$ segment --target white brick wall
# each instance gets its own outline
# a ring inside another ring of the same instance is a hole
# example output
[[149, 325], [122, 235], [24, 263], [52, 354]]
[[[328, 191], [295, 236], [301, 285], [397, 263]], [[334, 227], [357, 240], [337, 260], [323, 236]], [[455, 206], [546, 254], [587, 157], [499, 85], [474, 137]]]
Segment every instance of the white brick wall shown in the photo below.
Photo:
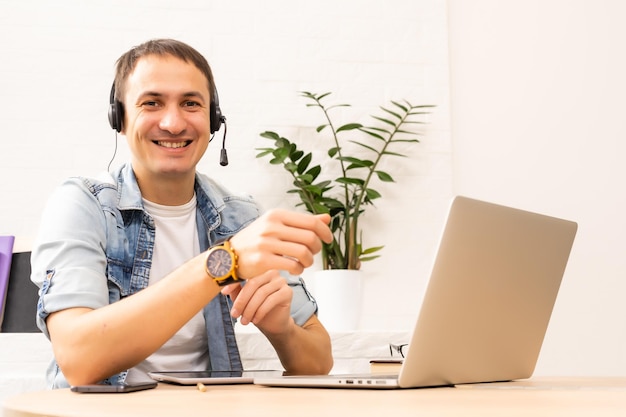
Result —
[[[281, 170], [255, 158], [255, 148], [264, 145], [259, 133], [269, 128], [294, 137], [302, 134], [302, 128], [320, 124], [318, 115], [307, 109], [298, 91], [331, 92], [338, 103], [353, 103], [353, 113], [362, 121], [391, 99], [407, 99], [413, 103], [438, 105], [427, 125], [423, 142], [411, 150], [411, 158], [392, 168], [398, 182], [390, 187], [378, 187], [385, 197], [365, 217], [367, 245], [386, 245], [383, 258], [365, 266], [370, 275], [365, 291], [366, 309], [364, 321], [374, 328], [406, 330], [417, 312], [418, 303], [451, 190], [451, 153], [448, 100], [446, 0], [350, 0], [284, 1], [228, 0], [148, 1], [0, 0], [0, 121], [0, 234], [14, 234], [26, 241], [36, 234], [41, 210], [50, 192], [69, 175], [94, 175], [105, 169], [113, 152], [114, 133], [105, 121], [115, 59], [130, 47], [153, 37], [174, 37], [187, 42], [201, 51], [211, 63], [219, 90], [221, 107], [228, 120], [228, 147], [230, 166], [223, 168], [218, 165], [221, 131], [198, 169], [216, 177], [234, 189], [252, 193], [264, 207], [294, 205], [284, 192], [290, 183]], [[124, 137], [119, 137], [119, 150], [114, 164], [126, 160], [128, 155]], [[404, 289], [399, 293], [390, 291], [381, 296], [380, 288], [389, 288], [390, 281]], [[410, 272], [401, 267], [408, 258], [416, 263]]]

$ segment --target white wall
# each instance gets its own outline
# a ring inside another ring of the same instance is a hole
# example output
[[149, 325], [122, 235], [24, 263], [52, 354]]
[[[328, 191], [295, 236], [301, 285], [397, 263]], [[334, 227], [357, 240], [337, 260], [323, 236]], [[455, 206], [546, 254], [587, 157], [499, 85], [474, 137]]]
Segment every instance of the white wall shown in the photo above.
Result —
[[[284, 0], [163, 0], [109, 1], [48, 0], [0, 1], [0, 121], [0, 232], [27, 240], [36, 234], [41, 210], [49, 194], [68, 175], [95, 175], [106, 168], [114, 149], [114, 133], [105, 121], [115, 59], [129, 48], [153, 37], [175, 37], [197, 47], [212, 64], [223, 112], [228, 120], [229, 167], [219, 167], [219, 144], [213, 143], [199, 168], [234, 189], [252, 193], [264, 207], [293, 206], [286, 193], [290, 182], [281, 169], [256, 158], [255, 148], [265, 145], [259, 133], [270, 128], [293, 138], [304, 133], [300, 126], [316, 126], [323, 121], [306, 107], [298, 91], [332, 92], [337, 103], [353, 103], [355, 116], [361, 121], [391, 99], [438, 106], [428, 121], [423, 142], [409, 151], [410, 159], [395, 161], [390, 171], [398, 181], [390, 187], [379, 187], [385, 198], [367, 216], [366, 246], [386, 245], [382, 259], [363, 266], [369, 274], [365, 292], [367, 312], [363, 319], [364, 328], [408, 330], [416, 314], [452, 185], [449, 108], [446, 0], [318, 0], [311, 2]], [[128, 151], [123, 136], [114, 165], [127, 159]]]
[[[264, 207], [293, 205], [284, 193], [289, 183], [281, 171], [254, 157], [254, 148], [264, 145], [257, 133], [270, 128], [295, 137], [319, 122], [296, 94], [299, 90], [332, 91], [338, 102], [351, 102], [363, 117], [391, 98], [438, 105], [431, 118], [423, 142], [412, 151], [408, 161], [393, 168], [399, 183], [381, 189], [385, 198], [366, 216], [370, 231], [366, 243], [387, 245], [382, 259], [364, 266], [369, 275], [366, 289], [364, 327], [405, 331], [415, 317], [449, 198], [453, 191], [579, 221], [580, 228], [538, 367], [539, 374], [626, 374], [626, 309], [621, 302], [626, 268], [622, 250], [624, 199], [621, 184], [625, 168], [618, 161], [624, 154], [624, 95], [623, 22], [626, 6], [620, 0], [469, 0], [320, 0], [313, 2], [234, 0], [146, 1], [0, 0], [0, 122], [0, 234], [14, 234], [26, 241], [36, 234], [42, 206], [53, 189], [68, 175], [94, 175], [106, 168], [113, 151], [114, 135], [105, 120], [114, 62], [123, 51], [151, 37], [176, 37], [197, 47], [211, 61], [219, 89], [221, 106], [228, 119], [229, 167], [218, 166], [219, 146], [213, 146], [199, 168], [235, 189], [251, 192]], [[123, 136], [115, 164], [128, 157]], [[449, 85], [452, 91], [452, 125], [449, 118]]]
[[626, 374], [626, 259], [624, 255], [626, 230], [626, 195], [624, 191], [626, 144], [626, 25], [626, 2], [619, 0], [449, 0], [452, 123], [455, 191], [571, 219], [579, 222], [579, 230], [539, 363], [538, 372], [546, 374]]

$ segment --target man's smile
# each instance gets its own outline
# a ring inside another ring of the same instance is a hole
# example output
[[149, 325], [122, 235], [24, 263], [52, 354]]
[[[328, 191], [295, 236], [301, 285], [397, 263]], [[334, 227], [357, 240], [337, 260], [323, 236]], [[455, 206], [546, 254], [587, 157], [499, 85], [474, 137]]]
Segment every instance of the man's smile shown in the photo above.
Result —
[[152, 142], [156, 144], [160, 146], [168, 148], [180, 148], [188, 146], [193, 141], [189, 140], [185, 140], [187, 141], [172, 142], [174, 141], [154, 141]]

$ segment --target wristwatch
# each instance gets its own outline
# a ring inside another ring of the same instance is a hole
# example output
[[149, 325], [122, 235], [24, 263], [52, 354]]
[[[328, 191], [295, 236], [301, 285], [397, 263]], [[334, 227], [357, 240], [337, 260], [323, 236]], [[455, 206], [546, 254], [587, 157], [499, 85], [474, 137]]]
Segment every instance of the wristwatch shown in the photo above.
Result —
[[241, 281], [236, 275], [237, 261], [237, 255], [231, 246], [229, 241], [227, 240], [221, 244], [213, 247], [208, 250], [206, 261], [205, 269], [208, 275], [220, 286], [224, 286]]

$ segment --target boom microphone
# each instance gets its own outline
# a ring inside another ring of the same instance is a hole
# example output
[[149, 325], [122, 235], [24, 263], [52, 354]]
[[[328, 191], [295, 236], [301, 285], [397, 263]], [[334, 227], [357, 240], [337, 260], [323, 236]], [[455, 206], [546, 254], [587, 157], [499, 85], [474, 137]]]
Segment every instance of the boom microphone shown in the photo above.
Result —
[[227, 128], [226, 119], [223, 115], [221, 118], [222, 122], [224, 125], [224, 133], [223, 137], [222, 148], [220, 154], [220, 165], [223, 166], [227, 166], [228, 164], [228, 159], [227, 152], [225, 147], [225, 143], [227, 131]]

